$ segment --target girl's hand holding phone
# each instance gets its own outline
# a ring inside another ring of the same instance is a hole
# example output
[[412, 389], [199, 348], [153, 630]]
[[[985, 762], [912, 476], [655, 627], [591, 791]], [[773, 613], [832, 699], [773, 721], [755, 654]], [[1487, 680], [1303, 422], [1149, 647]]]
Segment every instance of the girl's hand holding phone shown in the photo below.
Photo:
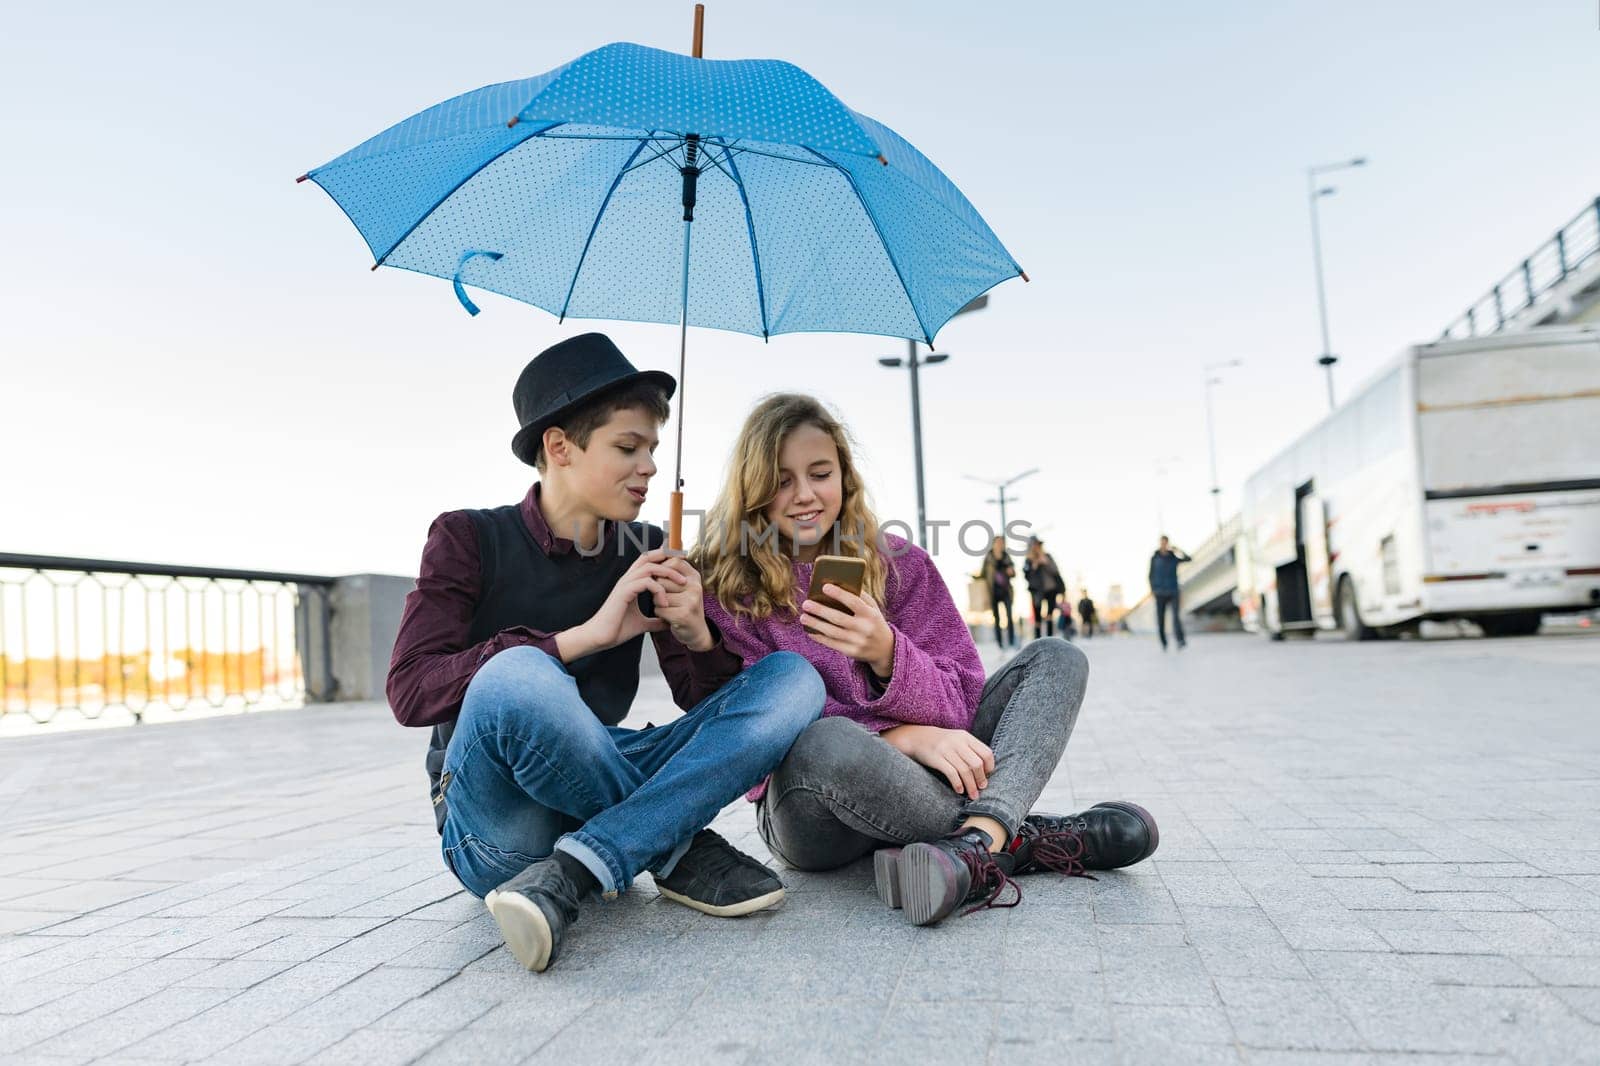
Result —
[[846, 611], [837, 610], [807, 598], [801, 605], [801, 623], [810, 638], [855, 660], [866, 663], [879, 678], [888, 678], [892, 675], [895, 635], [874, 602], [830, 582], [824, 586], [822, 592], [847, 607]]

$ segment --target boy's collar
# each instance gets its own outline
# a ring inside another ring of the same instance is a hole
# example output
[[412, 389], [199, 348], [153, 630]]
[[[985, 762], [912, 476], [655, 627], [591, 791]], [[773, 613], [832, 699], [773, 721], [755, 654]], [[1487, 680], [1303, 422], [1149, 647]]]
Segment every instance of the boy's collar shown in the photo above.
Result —
[[[548, 556], [566, 555], [575, 550], [575, 544], [572, 539], [560, 537], [550, 528], [539, 505], [542, 482], [535, 481], [521, 504], [521, 511], [525, 524], [541, 549]], [[611, 535], [613, 522], [602, 518], [600, 522], [600, 545], [604, 544]]]

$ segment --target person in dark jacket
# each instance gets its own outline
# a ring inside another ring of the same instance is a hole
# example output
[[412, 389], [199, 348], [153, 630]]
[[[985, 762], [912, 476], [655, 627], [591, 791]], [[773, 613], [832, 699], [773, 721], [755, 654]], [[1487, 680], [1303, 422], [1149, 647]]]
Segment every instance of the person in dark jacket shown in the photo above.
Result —
[[[716, 916], [735, 916], [774, 906], [785, 892], [776, 874], [705, 827], [722, 808], [765, 778], [822, 710], [825, 689], [814, 667], [794, 652], [775, 652], [746, 668], [705, 617], [700, 576], [682, 555], [663, 549], [664, 531], [636, 521], [656, 468], [652, 456], [676, 381], [662, 372], [638, 372], [607, 337], [593, 332], [570, 338], [541, 353], [523, 370], [512, 396], [520, 424], [511, 451], [541, 475], [519, 504], [441, 513], [429, 530], [416, 587], [407, 597], [387, 681], [387, 697], [400, 724], [434, 729], [427, 764], [445, 864], [467, 890], [484, 899], [515, 957], [528, 970], [542, 971], [553, 962], [585, 896], [617, 897], [641, 869], [652, 872], [660, 896]], [[637, 730], [620, 728], [637, 691], [643, 637], [649, 633], [676, 704], [688, 713], [668, 724]]]
[[[1013, 614], [1015, 566], [1006, 549], [1004, 536], [996, 536], [977, 576], [985, 582], [989, 595], [997, 645], [1004, 649], [1007, 645], [1006, 636], [1014, 649], [1017, 645]], [[1002, 606], [1006, 617], [1003, 637], [1000, 619]]]
[[1168, 646], [1165, 625], [1165, 612], [1171, 611], [1174, 635], [1180, 650], [1187, 646], [1181, 619], [1180, 590], [1177, 572], [1179, 563], [1192, 561], [1186, 553], [1171, 546], [1168, 536], [1162, 535], [1149, 563], [1149, 585], [1155, 601], [1158, 635], [1164, 651]]
[[1094, 635], [1098, 622], [1097, 607], [1086, 589], [1078, 604], [1078, 611], [1079, 623], [1084, 636], [1088, 638]]
[[1046, 635], [1053, 636], [1057, 600], [1064, 590], [1064, 584], [1055, 561], [1043, 548], [1043, 543], [1038, 537], [1032, 537], [1024, 561], [1024, 575], [1030, 593], [1035, 640], [1041, 638], [1041, 621]]

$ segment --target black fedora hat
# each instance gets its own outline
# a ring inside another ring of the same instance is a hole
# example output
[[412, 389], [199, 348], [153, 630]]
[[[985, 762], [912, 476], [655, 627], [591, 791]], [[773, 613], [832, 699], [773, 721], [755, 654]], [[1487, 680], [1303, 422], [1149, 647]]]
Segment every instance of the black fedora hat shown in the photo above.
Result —
[[587, 401], [637, 381], [648, 381], [661, 387], [669, 400], [677, 388], [675, 378], [661, 371], [638, 371], [605, 334], [591, 332], [568, 338], [548, 348], [530, 361], [520, 374], [513, 391], [513, 403], [521, 427], [512, 440], [512, 452], [527, 465], [534, 465], [544, 430]]

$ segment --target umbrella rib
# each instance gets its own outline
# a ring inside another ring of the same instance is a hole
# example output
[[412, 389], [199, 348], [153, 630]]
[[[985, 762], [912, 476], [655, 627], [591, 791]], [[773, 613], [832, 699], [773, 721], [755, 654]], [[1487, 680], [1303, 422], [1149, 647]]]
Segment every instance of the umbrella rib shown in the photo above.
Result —
[[[627, 166], [623, 173], [624, 174], [643, 167], [669, 155], [680, 147], [683, 142], [674, 142], [658, 150], [651, 158], [639, 163]], [[653, 139], [645, 139], [641, 138], [641, 148], [648, 143], [652, 143]]]
[[401, 236], [390, 245], [376, 260], [372, 268], [374, 270], [385, 263], [386, 259], [403, 243], [446, 201], [481, 172], [502, 157], [535, 137], [542, 136], [543, 130], [534, 130], [528, 135], [521, 138], [495, 154], [475, 168], [447, 191], [412, 223]]
[[[731, 177], [739, 191], [744, 208], [751, 251], [764, 341], [770, 338], [769, 327], [762, 274], [757, 240], [753, 225], [753, 217], [746, 190], [731, 154], [731, 146], [724, 145], [724, 158], [731, 171], [724, 171]], [[713, 159], [720, 170], [722, 164]]]
[[655, 131], [653, 130], [644, 137], [634, 134], [561, 134], [551, 135], [548, 139], [612, 140], [626, 141], [647, 140], [652, 139]]
[[933, 342], [911, 295], [900, 267], [883, 234], [881, 227], [850, 172], [832, 160], [806, 145], [799, 145], [805, 150], [815, 156], [825, 164], [838, 171], [847, 181], [871, 224], [883, 250], [895, 272], [909, 306], [926, 343], [932, 348]]
[[633, 152], [624, 163], [611, 184], [592, 224], [582, 252], [576, 265], [557, 322], [564, 322], [575, 287], [599, 224], [620, 182], [630, 169], [630, 165], [644, 149], [649, 138], [641, 138]]
[[[786, 162], [837, 169], [837, 164], [825, 159], [821, 162], [806, 159], [788, 155], [784, 155], [744, 146], [727, 145], [730, 154], [744, 153], [757, 155], [775, 159]], [[807, 147], [805, 151], [814, 151]]]

